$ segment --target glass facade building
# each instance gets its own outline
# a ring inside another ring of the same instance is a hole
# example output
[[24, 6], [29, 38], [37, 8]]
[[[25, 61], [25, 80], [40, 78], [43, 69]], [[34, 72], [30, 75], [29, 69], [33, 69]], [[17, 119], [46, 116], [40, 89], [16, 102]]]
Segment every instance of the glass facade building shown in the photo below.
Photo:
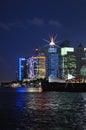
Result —
[[28, 78], [36, 78], [38, 75], [38, 58], [36, 57], [30, 57], [32, 58], [28, 58]]
[[38, 77], [39, 79], [42, 78], [44, 79], [46, 76], [46, 57], [44, 56], [38, 56]]
[[38, 79], [42, 78], [43, 80], [46, 76], [46, 57], [45, 52], [43, 48], [36, 48], [36, 56], [38, 59]]
[[37, 57], [32, 57], [28, 59], [28, 69], [29, 67], [28, 72], [28, 77], [31, 78], [39, 78], [37, 79], [41, 78], [45, 78], [46, 74], [46, 65], [45, 60], [46, 62], [46, 57], [42, 55], [38, 55]]
[[18, 61], [18, 80], [21, 81], [25, 78], [28, 78], [28, 68], [27, 59], [25, 58], [19, 58]]
[[59, 73], [58, 77], [63, 79], [67, 79], [68, 77], [68, 75], [72, 75], [75, 76], [76, 74], [76, 57], [74, 52], [74, 48], [68, 47], [62, 47], [59, 52]]
[[58, 57], [57, 48], [54, 42], [54, 39], [51, 39], [51, 41], [49, 45], [47, 57], [46, 64], [46, 70], [47, 68], [46, 72], [47, 70], [46, 76], [49, 77], [54, 77], [54, 78], [58, 76]]

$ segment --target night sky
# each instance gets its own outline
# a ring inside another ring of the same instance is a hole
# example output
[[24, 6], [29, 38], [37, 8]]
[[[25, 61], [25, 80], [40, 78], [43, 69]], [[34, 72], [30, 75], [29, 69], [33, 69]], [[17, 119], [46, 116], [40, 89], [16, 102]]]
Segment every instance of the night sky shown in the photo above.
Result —
[[86, 0], [0, 0], [0, 81], [9, 80], [15, 80], [16, 78], [16, 73], [18, 65], [18, 58], [21, 57], [29, 57], [35, 54], [34, 49], [39, 46], [43, 46], [47, 43], [46, 42], [42, 40], [45, 39], [49, 40], [49, 35], [57, 35], [56, 41], [61, 40], [69, 40], [72, 47], [77, 47], [80, 42], [85, 48], [86, 46]]

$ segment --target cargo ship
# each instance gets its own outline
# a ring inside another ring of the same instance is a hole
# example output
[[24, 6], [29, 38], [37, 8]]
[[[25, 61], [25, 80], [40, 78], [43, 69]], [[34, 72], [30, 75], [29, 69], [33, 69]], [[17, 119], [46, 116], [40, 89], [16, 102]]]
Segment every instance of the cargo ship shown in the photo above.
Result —
[[56, 80], [52, 80], [50, 81], [46, 79], [41, 82], [42, 90], [45, 91], [54, 91], [69, 92], [86, 92], [86, 82], [82, 82], [82, 80], [80, 77], [79, 80], [77, 80], [74, 78], [75, 79], [65, 81], [65, 80], [58, 79]]

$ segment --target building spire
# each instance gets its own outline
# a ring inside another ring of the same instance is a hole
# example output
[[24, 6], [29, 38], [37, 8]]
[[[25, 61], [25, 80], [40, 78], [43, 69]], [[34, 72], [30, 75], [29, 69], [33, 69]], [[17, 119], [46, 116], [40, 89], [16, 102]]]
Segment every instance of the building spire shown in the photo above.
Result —
[[42, 39], [45, 41], [50, 44], [44, 46], [46, 46], [54, 47], [55, 45], [58, 49], [59, 48], [61, 47], [55, 44], [58, 43], [62, 40], [56, 42], [55, 39], [56, 41], [56, 36], [54, 37], [55, 36], [51, 36], [50, 39], [50, 41], [49, 41], [45, 39]]
[[49, 46], [50, 45], [51, 46], [55, 45], [55, 41], [53, 35], [50, 40]]

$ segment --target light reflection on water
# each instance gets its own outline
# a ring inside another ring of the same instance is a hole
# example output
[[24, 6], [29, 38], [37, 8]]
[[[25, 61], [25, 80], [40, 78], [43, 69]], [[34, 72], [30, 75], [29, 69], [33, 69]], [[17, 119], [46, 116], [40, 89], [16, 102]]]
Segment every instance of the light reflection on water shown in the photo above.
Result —
[[[54, 92], [30, 93], [27, 92], [23, 93], [16, 92], [14, 93], [0, 93], [0, 129], [6, 127], [5, 129], [8, 130], [86, 130], [86, 93], [82, 93], [58, 92]], [[5, 126], [2, 124], [6, 124]]]

